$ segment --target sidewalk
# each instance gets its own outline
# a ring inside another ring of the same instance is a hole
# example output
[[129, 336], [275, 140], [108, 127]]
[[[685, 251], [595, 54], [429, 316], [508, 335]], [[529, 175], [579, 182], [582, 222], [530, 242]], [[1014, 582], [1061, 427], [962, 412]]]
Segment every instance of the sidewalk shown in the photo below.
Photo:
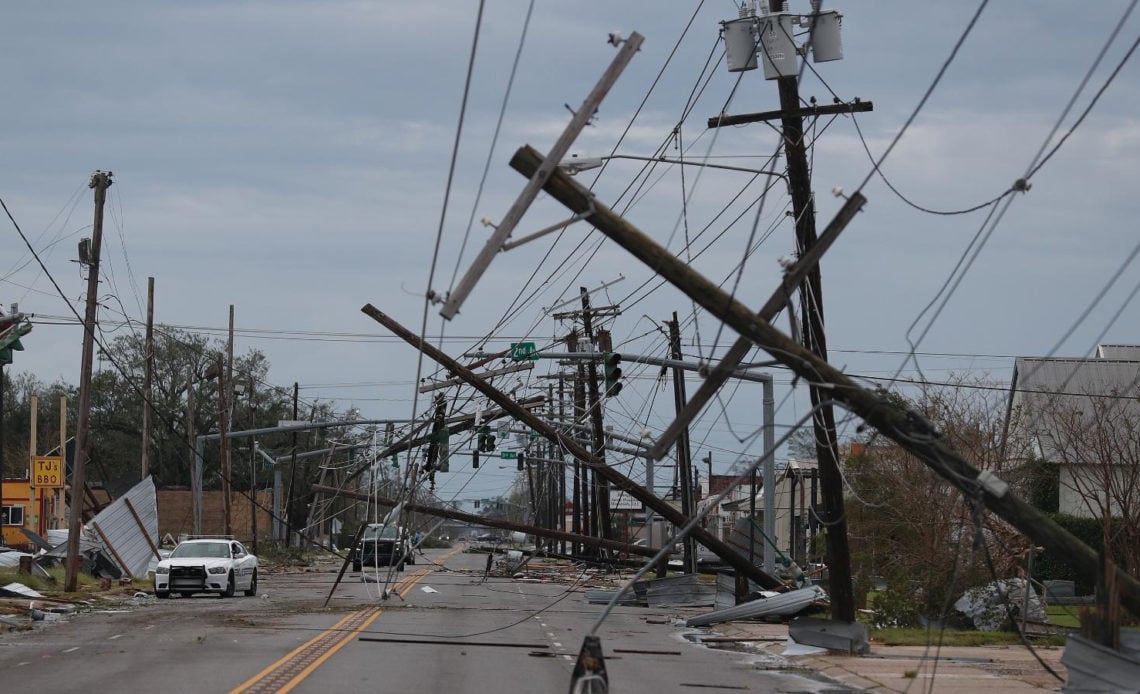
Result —
[[[853, 689], [870, 692], [931, 692], [945, 694], [985, 691], [989, 693], [1005, 692], [1058, 691], [1062, 683], [1047, 672], [1026, 648], [1017, 646], [944, 647], [937, 651], [919, 646], [886, 646], [872, 642], [870, 655], [852, 656], [830, 653], [794, 656], [784, 656], [788, 630], [787, 625], [733, 622], [714, 626], [710, 629], [723, 637], [758, 640], [741, 641], [753, 649], [783, 658], [789, 667], [811, 670]], [[1060, 661], [1064, 648], [1052, 646], [1034, 646], [1038, 654], [1058, 675], [1067, 676]]]

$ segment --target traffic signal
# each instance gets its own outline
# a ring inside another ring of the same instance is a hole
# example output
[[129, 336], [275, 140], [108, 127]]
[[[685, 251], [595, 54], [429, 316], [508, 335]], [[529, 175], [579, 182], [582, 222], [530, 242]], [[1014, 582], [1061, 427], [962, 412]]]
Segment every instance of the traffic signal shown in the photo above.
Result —
[[[479, 467], [479, 451], [477, 447], [476, 449], [472, 451], [472, 465], [475, 470]], [[476, 501], [476, 507], [479, 505]]]
[[613, 352], [605, 352], [603, 358], [605, 385], [605, 396], [615, 396], [619, 394], [622, 388], [621, 378], [622, 376], [622, 370], [619, 366], [621, 362], [621, 354]]
[[496, 444], [496, 439], [495, 435], [491, 433], [490, 427], [487, 424], [481, 427], [478, 439], [477, 449], [484, 452], [494, 452]]
[[524, 456], [521, 452], [517, 457], [517, 471], [525, 471], [525, 460]]

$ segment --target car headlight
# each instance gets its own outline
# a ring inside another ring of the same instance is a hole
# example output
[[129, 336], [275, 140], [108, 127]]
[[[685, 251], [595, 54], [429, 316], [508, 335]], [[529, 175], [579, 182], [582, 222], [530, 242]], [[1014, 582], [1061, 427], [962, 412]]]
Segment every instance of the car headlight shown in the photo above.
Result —
[[213, 574], [224, 574], [227, 572], [227, 568], [223, 566], [215, 566], [208, 569], [208, 573]]
[[170, 573], [170, 567], [166, 566], [158, 566], [155, 570], [155, 574], [160, 575], [166, 575]]

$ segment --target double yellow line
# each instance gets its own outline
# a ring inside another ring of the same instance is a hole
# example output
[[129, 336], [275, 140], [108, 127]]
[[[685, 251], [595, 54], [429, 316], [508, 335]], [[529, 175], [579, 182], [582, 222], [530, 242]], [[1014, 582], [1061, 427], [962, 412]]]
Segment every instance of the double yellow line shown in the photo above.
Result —
[[[259, 694], [271, 692], [283, 694], [292, 690], [328, 659], [372, 624], [384, 611], [378, 607], [370, 607], [348, 615], [329, 628], [295, 649], [231, 691], [231, 694]], [[430, 573], [431, 569], [423, 568], [406, 576], [396, 584], [394, 591], [402, 598]]]

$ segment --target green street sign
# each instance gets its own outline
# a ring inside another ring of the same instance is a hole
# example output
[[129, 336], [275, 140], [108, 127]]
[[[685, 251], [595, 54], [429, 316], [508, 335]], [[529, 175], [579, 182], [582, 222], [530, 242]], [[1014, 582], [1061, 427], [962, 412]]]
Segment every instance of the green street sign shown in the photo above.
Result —
[[520, 343], [511, 343], [510, 348], [510, 356], [513, 361], [522, 361], [527, 360], [534, 361], [538, 361], [538, 351], [535, 342], [522, 342]]
[[500, 458], [509, 460], [513, 459], [517, 459], [517, 451], [509, 451], [503, 450], [505, 451], [500, 451]]

